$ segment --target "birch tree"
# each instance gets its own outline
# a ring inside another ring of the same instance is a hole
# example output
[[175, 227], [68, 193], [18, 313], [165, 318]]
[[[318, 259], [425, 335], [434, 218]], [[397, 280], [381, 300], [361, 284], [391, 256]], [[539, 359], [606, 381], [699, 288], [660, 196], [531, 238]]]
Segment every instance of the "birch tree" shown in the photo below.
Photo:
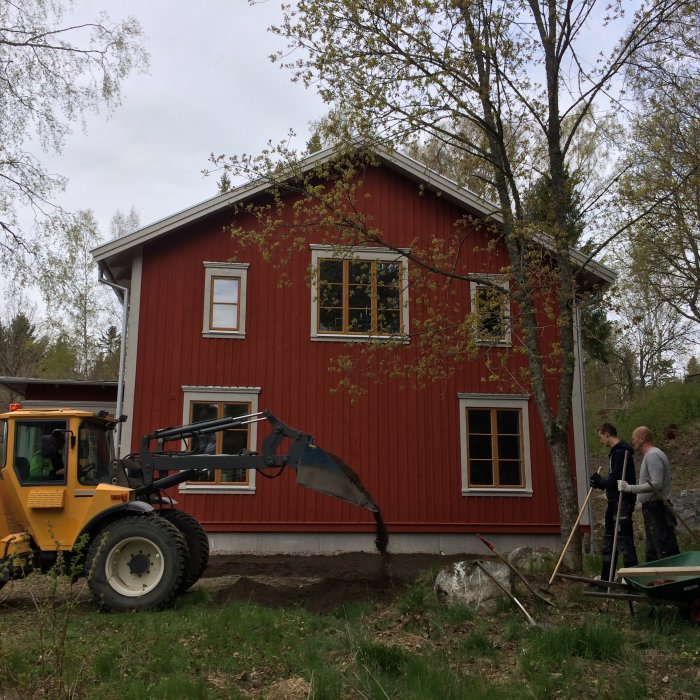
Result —
[[[32, 218], [40, 225], [61, 213], [55, 203], [55, 197], [65, 184], [64, 177], [46, 171], [34, 148], [61, 153], [66, 137], [77, 127], [84, 126], [85, 114], [103, 108], [108, 111], [119, 105], [121, 85], [130, 72], [147, 68], [147, 56], [142, 46], [142, 34], [138, 21], [131, 17], [121, 22], [112, 22], [104, 12], [93, 22], [71, 22], [70, 0], [0, 0], [0, 176], [0, 263], [6, 269], [13, 269], [22, 254], [30, 252], [35, 242], [30, 226]], [[20, 225], [20, 210], [25, 215]]]
[[[284, 9], [284, 20], [272, 30], [289, 42], [275, 58], [292, 71], [294, 79], [318, 91], [331, 108], [325, 127], [335, 143], [350, 143], [357, 137], [403, 147], [425, 136], [485, 165], [478, 171], [487, 189], [494, 193], [494, 212], [510, 261], [509, 274], [529, 369], [527, 381], [551, 452], [563, 538], [571, 532], [578, 510], [569, 446], [574, 355], [574, 300], [578, 294], [577, 271], [570, 254], [570, 235], [567, 207], [567, 162], [586, 115], [595, 113], [595, 104], [614, 105], [620, 76], [633, 61], [641, 61], [658, 47], [674, 50], [666, 41], [673, 25], [692, 21], [698, 4], [687, 0], [654, 0], [627, 19], [627, 3], [584, 0], [302, 0]], [[349, 188], [343, 185], [330, 195], [319, 188], [317, 179], [300, 179], [289, 151], [274, 148], [257, 158], [216, 159], [217, 163], [244, 175], [265, 177], [281, 184], [286, 167], [291, 190], [299, 192], [313, 221], [341, 233], [351, 231], [355, 241], [367, 245], [391, 245], [362, 216]], [[258, 211], [266, 251], [271, 257], [293, 246], [298, 233], [286, 232], [273, 208]], [[528, 218], [524, 203], [526, 191], [541, 177], [547, 182], [547, 211], [535, 223]], [[553, 349], [542, 347], [536, 305], [544, 285], [557, 340]], [[446, 246], [438, 257], [411, 256], [413, 263], [455, 280], [453, 248]], [[616, 38], [606, 53], [593, 53], [602, 33]], [[348, 183], [343, 177], [352, 167], [339, 163], [333, 172], [318, 173]], [[454, 336], [443, 354], [458, 362], [467, 358], [455, 352]], [[580, 542], [569, 550], [570, 565], [580, 564]], [[547, 384], [556, 365], [556, 390], [548, 391]], [[547, 264], [543, 264], [542, 239], [548, 241]]]
[[41, 266], [51, 270], [51, 274], [43, 275], [37, 280], [38, 286], [46, 302], [48, 322], [53, 324], [53, 330], [64, 336], [65, 343], [70, 344], [74, 349], [76, 361], [75, 373], [77, 377], [88, 378], [100, 356], [101, 346], [101, 335], [116, 318], [113, 296], [105, 286], [98, 283], [98, 269], [90, 251], [101, 242], [97, 224], [92, 211], [86, 210], [74, 215], [69, 226], [56, 232], [57, 238], [52, 249], [45, 252]]

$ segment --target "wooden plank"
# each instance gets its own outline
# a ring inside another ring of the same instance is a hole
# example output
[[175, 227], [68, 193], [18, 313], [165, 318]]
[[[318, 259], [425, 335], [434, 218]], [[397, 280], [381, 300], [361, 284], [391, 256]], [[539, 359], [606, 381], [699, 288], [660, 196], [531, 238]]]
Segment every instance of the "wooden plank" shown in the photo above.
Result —
[[667, 574], [691, 576], [700, 576], [700, 566], [687, 566], [665, 567], [657, 567], [652, 566], [648, 567], [634, 567], [618, 569], [617, 574], [624, 576], [636, 576], [663, 575]]

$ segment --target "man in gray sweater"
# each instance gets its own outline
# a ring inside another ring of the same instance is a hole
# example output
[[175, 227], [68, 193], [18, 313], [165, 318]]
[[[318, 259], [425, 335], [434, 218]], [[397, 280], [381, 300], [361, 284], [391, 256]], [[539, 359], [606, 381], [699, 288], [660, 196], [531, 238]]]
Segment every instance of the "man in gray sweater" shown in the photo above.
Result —
[[[676, 519], [663, 502], [669, 499], [671, 494], [671, 478], [669, 461], [664, 452], [654, 446], [652, 432], [647, 428], [642, 426], [635, 429], [632, 434], [631, 444], [634, 450], [641, 453], [643, 457], [640, 467], [638, 485], [630, 484], [622, 480], [618, 481], [618, 488], [620, 492], [637, 494], [642, 508], [646, 537], [646, 561], [649, 562], [674, 555], [679, 553], [675, 532], [677, 524]], [[662, 495], [661, 500], [652, 486]]]

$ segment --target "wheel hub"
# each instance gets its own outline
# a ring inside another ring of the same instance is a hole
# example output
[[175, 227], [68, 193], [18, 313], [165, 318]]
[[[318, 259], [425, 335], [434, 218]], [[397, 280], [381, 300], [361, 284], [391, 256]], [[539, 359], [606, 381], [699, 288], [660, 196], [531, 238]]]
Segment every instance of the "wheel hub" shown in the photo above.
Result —
[[128, 567], [132, 575], [140, 576], [146, 573], [150, 570], [151, 563], [148, 555], [141, 552], [132, 555], [128, 563]]

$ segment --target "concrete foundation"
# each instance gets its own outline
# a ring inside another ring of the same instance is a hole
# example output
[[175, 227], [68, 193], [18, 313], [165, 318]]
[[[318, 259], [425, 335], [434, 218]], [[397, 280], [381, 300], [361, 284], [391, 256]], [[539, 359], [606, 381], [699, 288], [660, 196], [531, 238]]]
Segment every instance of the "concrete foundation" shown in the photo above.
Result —
[[[368, 534], [325, 533], [208, 533], [212, 554], [258, 554], [262, 555], [277, 554], [329, 555], [347, 552], [375, 552], [374, 535]], [[459, 554], [464, 553], [487, 554], [488, 550], [475, 536], [468, 534], [402, 534], [389, 535], [389, 552], [394, 553], [426, 553]], [[536, 535], [492, 534], [483, 533], [499, 552], [508, 552], [520, 546], [546, 547], [558, 552], [561, 546], [559, 537], [552, 535]]]

